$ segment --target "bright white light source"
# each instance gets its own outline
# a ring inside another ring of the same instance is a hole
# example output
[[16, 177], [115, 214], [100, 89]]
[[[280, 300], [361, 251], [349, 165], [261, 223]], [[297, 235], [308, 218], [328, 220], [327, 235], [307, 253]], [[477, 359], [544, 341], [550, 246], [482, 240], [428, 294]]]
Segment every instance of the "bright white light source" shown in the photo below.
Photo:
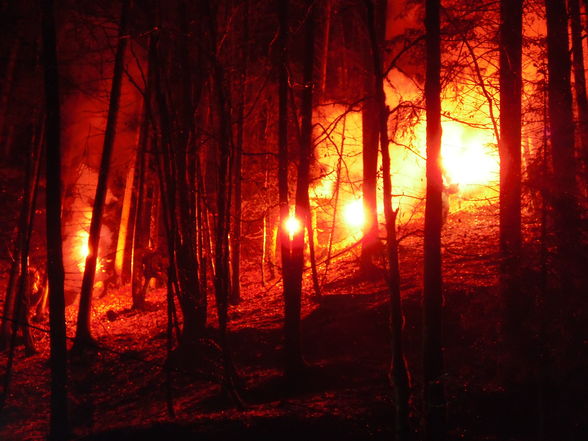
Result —
[[286, 220], [284, 223], [284, 227], [287, 232], [288, 232], [290, 240], [293, 240], [294, 235], [301, 231], [302, 225], [300, 221], [296, 216], [290, 215]]
[[442, 147], [442, 162], [447, 182], [462, 186], [469, 185], [488, 185], [498, 179], [499, 164], [496, 151], [487, 146], [493, 142], [492, 135], [487, 131], [475, 131], [457, 123], [445, 122], [443, 126]]
[[344, 209], [344, 219], [348, 226], [359, 229], [364, 226], [365, 220], [365, 215], [364, 210], [363, 203], [362, 199], [358, 199], [348, 203]]

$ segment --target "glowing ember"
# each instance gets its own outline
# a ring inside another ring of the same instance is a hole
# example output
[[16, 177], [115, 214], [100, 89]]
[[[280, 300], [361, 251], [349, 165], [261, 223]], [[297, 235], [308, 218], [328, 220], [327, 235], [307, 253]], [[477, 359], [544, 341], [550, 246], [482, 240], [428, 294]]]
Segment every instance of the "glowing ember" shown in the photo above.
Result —
[[286, 220], [284, 224], [284, 229], [288, 232], [290, 240], [293, 240], [294, 235], [301, 231], [302, 225], [299, 219], [293, 215], [290, 215]]
[[355, 228], [360, 228], [364, 225], [365, 219], [363, 203], [362, 199], [358, 199], [348, 203], [344, 209], [344, 219], [348, 226]]

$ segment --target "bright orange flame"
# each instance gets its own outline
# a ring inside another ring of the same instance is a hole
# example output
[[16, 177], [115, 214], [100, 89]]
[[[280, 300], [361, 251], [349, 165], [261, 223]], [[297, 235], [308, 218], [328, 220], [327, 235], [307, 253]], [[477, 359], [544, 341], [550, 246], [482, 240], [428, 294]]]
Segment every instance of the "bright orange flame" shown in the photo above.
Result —
[[364, 210], [363, 203], [362, 199], [357, 199], [350, 202], [345, 206], [344, 211], [344, 217], [345, 221], [350, 227], [359, 229], [364, 226], [365, 220], [365, 215]]
[[299, 219], [293, 215], [290, 215], [286, 220], [284, 223], [284, 227], [287, 232], [288, 232], [290, 240], [293, 240], [294, 235], [301, 231], [302, 225]]

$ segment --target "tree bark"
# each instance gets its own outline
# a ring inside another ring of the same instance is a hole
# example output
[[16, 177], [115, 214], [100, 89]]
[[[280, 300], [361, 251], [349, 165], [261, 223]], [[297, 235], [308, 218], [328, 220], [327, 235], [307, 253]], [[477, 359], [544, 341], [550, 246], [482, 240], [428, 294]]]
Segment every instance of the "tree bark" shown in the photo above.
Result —
[[578, 268], [577, 255], [577, 247], [580, 242], [579, 227], [579, 211], [577, 203], [576, 168], [574, 145], [574, 128], [570, 72], [571, 66], [568, 43], [568, 25], [565, 4], [558, 0], [546, 0], [548, 72], [549, 77], [548, 92], [549, 119], [551, 132], [551, 154], [553, 166], [554, 180], [558, 188], [550, 188], [554, 211], [554, 220], [557, 239], [557, 252], [558, 270], [562, 292], [569, 293], [572, 288], [573, 268]]
[[389, 151], [388, 118], [389, 111], [386, 105], [383, 84], [385, 78], [382, 67], [382, 46], [385, 40], [385, 22], [381, 24], [378, 30], [376, 22], [376, 6], [378, 17], [386, 17], [386, 2], [378, 2], [375, 6], [372, 0], [366, 0], [368, 24], [373, 62], [373, 81], [377, 106], [376, 119], [379, 123], [379, 136], [382, 159], [383, 191], [383, 202], [386, 224], [387, 240], [388, 282], [390, 298], [390, 338], [392, 358], [390, 368], [390, 376], [394, 390], [395, 418], [395, 440], [400, 441], [408, 440], [409, 434], [409, 378], [404, 355], [402, 338], [403, 318], [400, 290], [400, 278], [398, 248], [396, 233], [396, 219], [397, 211], [393, 211], [392, 204], [391, 160]]
[[437, 441], [446, 439], [446, 418], [443, 375], [444, 371], [442, 348], [442, 283], [441, 260], [442, 192], [443, 187], [440, 163], [441, 137], [441, 93], [440, 72], [441, 68], [440, 31], [440, 0], [427, 0], [425, 20], [426, 36], [426, 78], [425, 82], [427, 157], [426, 166], [426, 196], [424, 246], [424, 296], [423, 301], [424, 315], [423, 320], [424, 342], [424, 352], [423, 356], [425, 423], [424, 434], [427, 441]]
[[59, 441], [68, 439], [69, 427], [67, 409], [67, 366], [63, 261], [61, 225], [61, 163], [59, 85], [53, 4], [52, 0], [41, 0], [45, 95], [47, 116], [46, 131], [46, 223], [47, 245], [47, 271], [49, 282], [50, 326], [51, 405], [50, 428], [49, 439]]
[[110, 161], [112, 154], [116, 132], [116, 126], [120, 101], [121, 84], [124, 65], [124, 55], [127, 42], [127, 20], [129, 0], [123, 0], [119, 29], [118, 41], [114, 65], [109, 107], [99, 174], [91, 220], [88, 242], [88, 255], [86, 259], [81, 291], [76, 333], [74, 347], [75, 351], [82, 351], [84, 344], [93, 343], [90, 328], [90, 318], [92, 294], [97, 263], [99, 242], [110, 166]]
[[578, 124], [579, 132], [580, 145], [579, 154], [581, 171], [585, 184], [588, 183], [588, 103], [586, 87], [585, 70], [582, 36], [583, 29], [581, 19], [581, 14], [579, 0], [569, 0], [568, 2], [571, 25], [573, 64], [574, 86], [577, 108], [578, 106], [579, 126]]
[[245, 109], [247, 71], [248, 67], [249, 29], [249, 2], [246, 0], [243, 5], [243, 39], [244, 44], [239, 82], [239, 88], [237, 110], [237, 133], [233, 159], [233, 177], [234, 181], [233, 185], [234, 189], [233, 196], [233, 216], [231, 240], [231, 296], [230, 300], [231, 304], [239, 304], [241, 300], [240, 285], [241, 236], [242, 198], [242, 159]]
[[[285, 377], [288, 383], [292, 383], [298, 375], [303, 365], [300, 336], [300, 314], [301, 280], [296, 280], [297, 273], [293, 248], [297, 245], [303, 249], [299, 253], [303, 261], [304, 238], [302, 230], [302, 239], [298, 238], [298, 244], [294, 244], [285, 228], [285, 224], [289, 216], [288, 185], [288, 166], [289, 162], [288, 145], [288, 96], [289, 92], [288, 83], [288, 43], [289, 1], [276, 0], [279, 28], [277, 41], [278, 51], [278, 86], [279, 108], [278, 135], [278, 177], [280, 216], [279, 237], [282, 260], [282, 273], [284, 289], [285, 311], [284, 330], [285, 334], [284, 349], [285, 362], [284, 369]], [[304, 225], [302, 219], [300, 224]], [[295, 214], [299, 216], [299, 211]]]
[[377, 178], [378, 144], [379, 135], [378, 122], [376, 115], [378, 110], [375, 100], [375, 93], [371, 79], [373, 75], [371, 66], [368, 71], [368, 77], [366, 89], [366, 98], [362, 108], [362, 138], [363, 146], [362, 150], [363, 172], [363, 179], [362, 188], [365, 223], [363, 229], [362, 247], [360, 260], [362, 269], [369, 270], [373, 265], [373, 261], [376, 250], [379, 243], [379, 232], [377, 210]]
[[505, 337], [514, 345], [525, 312], [520, 283], [521, 269], [521, 134], [522, 56], [522, 0], [501, 0], [500, 46], [500, 133], [499, 144], [500, 166], [500, 231], [501, 271], [501, 289], [505, 310]]

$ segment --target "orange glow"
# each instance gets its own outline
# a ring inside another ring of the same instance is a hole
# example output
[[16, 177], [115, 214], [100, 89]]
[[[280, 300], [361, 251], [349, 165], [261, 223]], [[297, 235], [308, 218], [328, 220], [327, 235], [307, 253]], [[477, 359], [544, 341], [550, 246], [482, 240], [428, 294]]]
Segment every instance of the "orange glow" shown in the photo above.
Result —
[[89, 250], [87, 242], [85, 242], [81, 244], [79, 249], [78, 252], [80, 257], [84, 259], [86, 259], [87, 258], [89, 254]]
[[347, 203], [344, 209], [344, 219], [348, 226], [356, 229], [360, 229], [363, 227], [365, 220], [365, 215], [364, 210], [363, 203], [362, 199], [357, 199]]
[[286, 220], [284, 223], [284, 227], [287, 232], [288, 232], [290, 240], [293, 240], [294, 235], [300, 232], [302, 228], [302, 225], [299, 219], [293, 215], [290, 215]]
[[442, 147], [442, 162], [447, 183], [459, 184], [460, 186], [473, 185], [489, 185], [497, 181], [499, 170], [499, 161], [496, 151], [489, 148], [493, 140], [489, 131], [473, 130], [453, 122], [445, 122], [443, 126]]
[[83, 272], [85, 268], [86, 259], [89, 254], [88, 240], [89, 236], [88, 232], [84, 230], [79, 230], [76, 236], [76, 254], [77, 266], [79, 271]]
[[[88, 240], [89, 236], [88, 232], [84, 230], [80, 230], [77, 234], [75, 238], [76, 244], [76, 258], [78, 270], [83, 273], [85, 269], [86, 259], [89, 255], [89, 251]], [[96, 264], [96, 271], [100, 270], [102, 266], [99, 259]]]

